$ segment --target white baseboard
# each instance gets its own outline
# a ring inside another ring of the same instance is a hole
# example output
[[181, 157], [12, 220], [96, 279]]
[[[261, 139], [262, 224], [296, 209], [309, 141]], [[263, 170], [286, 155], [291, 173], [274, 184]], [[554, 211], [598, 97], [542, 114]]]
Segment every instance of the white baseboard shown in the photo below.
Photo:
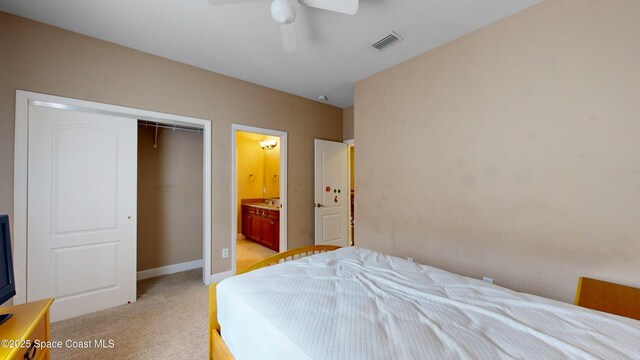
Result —
[[176, 264], [155, 268], [141, 271], [137, 272], [137, 280], [142, 280], [159, 276], [172, 274], [185, 271], [203, 267], [203, 260], [197, 260], [193, 261]]
[[229, 277], [233, 276], [233, 272], [234, 271], [230, 270], [229, 271], [218, 273], [211, 275], [211, 283], [217, 283]]

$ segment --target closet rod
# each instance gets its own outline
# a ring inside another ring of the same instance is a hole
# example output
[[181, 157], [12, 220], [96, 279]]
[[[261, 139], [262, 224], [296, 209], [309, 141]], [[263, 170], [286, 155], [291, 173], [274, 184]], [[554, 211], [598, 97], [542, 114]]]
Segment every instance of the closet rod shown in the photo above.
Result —
[[159, 123], [142, 120], [139, 120], [137, 125], [142, 126], [156, 128], [161, 128], [173, 130], [185, 131], [190, 132], [203, 133], [203, 129], [196, 128], [192, 127], [177, 125], [173, 125], [159, 124]]

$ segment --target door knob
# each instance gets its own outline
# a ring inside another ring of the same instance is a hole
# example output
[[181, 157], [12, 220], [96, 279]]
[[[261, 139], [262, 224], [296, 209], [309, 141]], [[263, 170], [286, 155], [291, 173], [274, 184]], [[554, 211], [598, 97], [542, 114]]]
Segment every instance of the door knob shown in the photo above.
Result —
[[319, 203], [314, 205], [319, 208], [323, 207], [323, 205]]

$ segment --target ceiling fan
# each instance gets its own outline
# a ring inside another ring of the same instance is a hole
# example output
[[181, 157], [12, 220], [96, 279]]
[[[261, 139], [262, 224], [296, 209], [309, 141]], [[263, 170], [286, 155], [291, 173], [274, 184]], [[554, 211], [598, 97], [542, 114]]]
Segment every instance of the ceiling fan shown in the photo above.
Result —
[[[271, 6], [271, 14], [275, 22], [281, 25], [281, 29], [283, 46], [285, 52], [297, 51], [297, 37], [294, 23], [297, 8], [296, 1], [303, 6], [351, 15], [355, 15], [358, 9], [359, 4], [359, 0], [273, 0]], [[222, 5], [261, 1], [263, 0], [207, 0], [212, 5]]]

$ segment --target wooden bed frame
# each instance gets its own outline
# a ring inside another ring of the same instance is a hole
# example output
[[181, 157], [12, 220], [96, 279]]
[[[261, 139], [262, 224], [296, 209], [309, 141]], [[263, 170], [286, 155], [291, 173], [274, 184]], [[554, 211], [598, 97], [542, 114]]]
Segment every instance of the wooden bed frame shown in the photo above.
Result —
[[[234, 360], [233, 356], [222, 339], [220, 333], [220, 326], [217, 320], [216, 283], [210, 285], [209, 290], [209, 358], [217, 360]], [[336, 250], [340, 246], [322, 245], [304, 247], [291, 250], [274, 255], [263, 260], [237, 273], [237, 275], [245, 273], [261, 268], [278, 264], [282, 262], [290, 261], [320, 253]]]
[[623, 316], [638, 320], [640, 320], [640, 288], [636, 288], [603, 281], [584, 277], [580, 277], [579, 280], [575, 300], [575, 305]]
[[[575, 305], [640, 320], [640, 288], [636, 288], [603, 281], [584, 277], [579, 277], [575, 300]], [[212, 284], [209, 289], [209, 354], [211, 360], [234, 360], [233, 356], [220, 336], [220, 327], [217, 321], [216, 284]], [[323, 245], [319, 246], [312, 246], [295, 249], [278, 254], [263, 260], [238, 273], [240, 274], [261, 268], [319, 253], [335, 250], [340, 247], [334, 246]]]

